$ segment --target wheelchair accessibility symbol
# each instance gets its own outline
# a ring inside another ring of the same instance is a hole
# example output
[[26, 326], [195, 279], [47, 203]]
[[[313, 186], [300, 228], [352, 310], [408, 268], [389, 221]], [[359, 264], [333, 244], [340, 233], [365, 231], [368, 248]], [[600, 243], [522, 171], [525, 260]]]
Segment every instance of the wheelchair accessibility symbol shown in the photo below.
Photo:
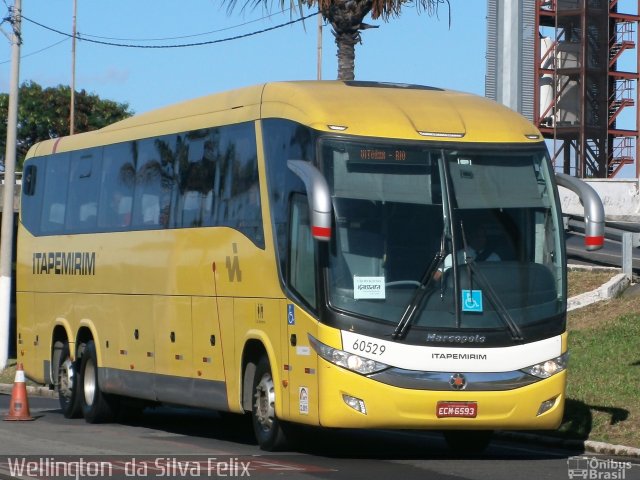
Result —
[[467, 312], [483, 312], [483, 305], [482, 290], [462, 290], [462, 311]]
[[288, 325], [295, 325], [295, 316], [294, 305], [292, 304], [287, 304], [287, 321]]

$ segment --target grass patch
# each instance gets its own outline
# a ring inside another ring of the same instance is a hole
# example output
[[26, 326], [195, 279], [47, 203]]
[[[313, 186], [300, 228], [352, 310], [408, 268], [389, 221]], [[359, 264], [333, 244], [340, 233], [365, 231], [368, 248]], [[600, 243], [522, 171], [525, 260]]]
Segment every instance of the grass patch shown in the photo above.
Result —
[[567, 318], [569, 332], [581, 330], [602, 328], [622, 316], [636, 313], [640, 315], [640, 296], [628, 295], [630, 296], [623, 296], [603, 301], [569, 312]]
[[15, 379], [16, 361], [15, 359], [8, 359], [6, 367], [3, 371], [0, 371], [0, 383], [8, 384], [13, 383]]
[[602, 271], [570, 270], [568, 273], [568, 297], [571, 297], [594, 290], [613, 278], [619, 272], [611, 271]]
[[[640, 359], [640, 312], [603, 319], [600, 326], [585, 329], [569, 330], [569, 346], [571, 354], [568, 374], [567, 403], [564, 421], [557, 434], [567, 437], [581, 439], [588, 439], [631, 446], [640, 447], [640, 397], [639, 393]], [[622, 302], [620, 298], [607, 303]]]
[[[15, 380], [15, 376], [17, 363], [16, 359], [8, 359], [6, 368], [0, 372], [0, 384], [13, 384]], [[32, 381], [27, 378], [25, 382], [27, 386], [37, 386], [40, 385]]]

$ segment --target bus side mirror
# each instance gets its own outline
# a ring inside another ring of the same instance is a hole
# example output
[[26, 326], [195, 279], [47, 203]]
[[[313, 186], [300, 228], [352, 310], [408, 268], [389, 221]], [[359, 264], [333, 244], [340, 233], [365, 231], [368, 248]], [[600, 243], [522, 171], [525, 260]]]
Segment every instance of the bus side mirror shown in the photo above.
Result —
[[288, 160], [287, 165], [304, 183], [309, 204], [312, 235], [316, 240], [323, 241], [329, 241], [331, 237], [331, 213], [332, 209], [330, 192], [326, 180], [320, 171], [309, 162], [301, 160]]
[[577, 178], [561, 173], [556, 173], [556, 183], [572, 191], [577, 194], [584, 208], [585, 232], [585, 249], [588, 251], [593, 251], [601, 249], [604, 244], [605, 212], [602, 202], [596, 191], [589, 185], [585, 182]]

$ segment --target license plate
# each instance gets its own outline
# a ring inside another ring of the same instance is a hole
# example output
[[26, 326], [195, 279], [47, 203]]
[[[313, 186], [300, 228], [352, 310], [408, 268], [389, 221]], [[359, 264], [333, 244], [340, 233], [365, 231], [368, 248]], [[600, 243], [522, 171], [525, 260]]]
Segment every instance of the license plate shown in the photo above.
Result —
[[438, 418], [458, 417], [467, 418], [475, 418], [477, 415], [477, 402], [438, 402], [436, 414]]

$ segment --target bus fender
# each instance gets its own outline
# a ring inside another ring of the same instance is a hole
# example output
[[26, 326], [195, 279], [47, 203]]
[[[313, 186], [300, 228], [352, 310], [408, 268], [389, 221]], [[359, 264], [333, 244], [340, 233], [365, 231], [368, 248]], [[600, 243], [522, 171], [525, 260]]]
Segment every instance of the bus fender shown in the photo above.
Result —
[[[75, 361], [75, 353], [74, 342], [75, 338], [72, 333], [73, 329], [66, 318], [57, 317], [54, 322], [53, 326], [50, 333], [48, 349], [49, 353], [48, 359], [44, 359], [44, 383], [50, 385], [55, 385], [57, 382], [56, 377], [58, 372], [56, 372], [59, 359], [62, 350], [62, 346], [56, 347], [56, 342], [62, 342], [61, 335], [65, 336], [64, 339], [68, 343], [71, 360]], [[63, 334], [55, 332], [61, 329], [65, 332]]]
[[[98, 367], [103, 366], [101, 344], [97, 329], [94, 324], [92, 320], [88, 319], [82, 319], [79, 325], [76, 337], [77, 349], [83, 343], [85, 343], [89, 340], [93, 340], [95, 344], [96, 348], [96, 352]], [[89, 335], [84, 334], [85, 333], [88, 329]]]
[[[248, 344], [252, 341], [256, 341], [260, 342], [267, 355], [271, 369], [271, 373], [273, 377], [274, 385], [281, 388], [282, 384], [281, 370], [278, 366], [276, 353], [271, 342], [265, 332], [257, 329], [252, 329], [247, 331], [243, 339], [243, 346], [241, 355], [239, 359], [239, 393], [240, 404], [244, 406], [243, 396], [246, 389], [245, 383], [243, 363]], [[283, 395], [278, 392], [276, 394], [276, 406], [275, 404], [276, 413], [280, 415], [283, 410]], [[252, 388], [253, 382], [248, 383], [250, 389]], [[259, 359], [255, 359], [256, 363]]]
[[71, 360], [75, 360], [75, 350], [73, 347], [75, 343], [75, 337], [72, 332], [74, 332], [69, 322], [66, 318], [61, 318], [56, 318], [51, 331], [50, 339], [50, 343], [49, 348], [52, 353], [56, 341], [54, 333], [57, 328], [60, 327], [64, 330], [67, 341], [69, 345]]

